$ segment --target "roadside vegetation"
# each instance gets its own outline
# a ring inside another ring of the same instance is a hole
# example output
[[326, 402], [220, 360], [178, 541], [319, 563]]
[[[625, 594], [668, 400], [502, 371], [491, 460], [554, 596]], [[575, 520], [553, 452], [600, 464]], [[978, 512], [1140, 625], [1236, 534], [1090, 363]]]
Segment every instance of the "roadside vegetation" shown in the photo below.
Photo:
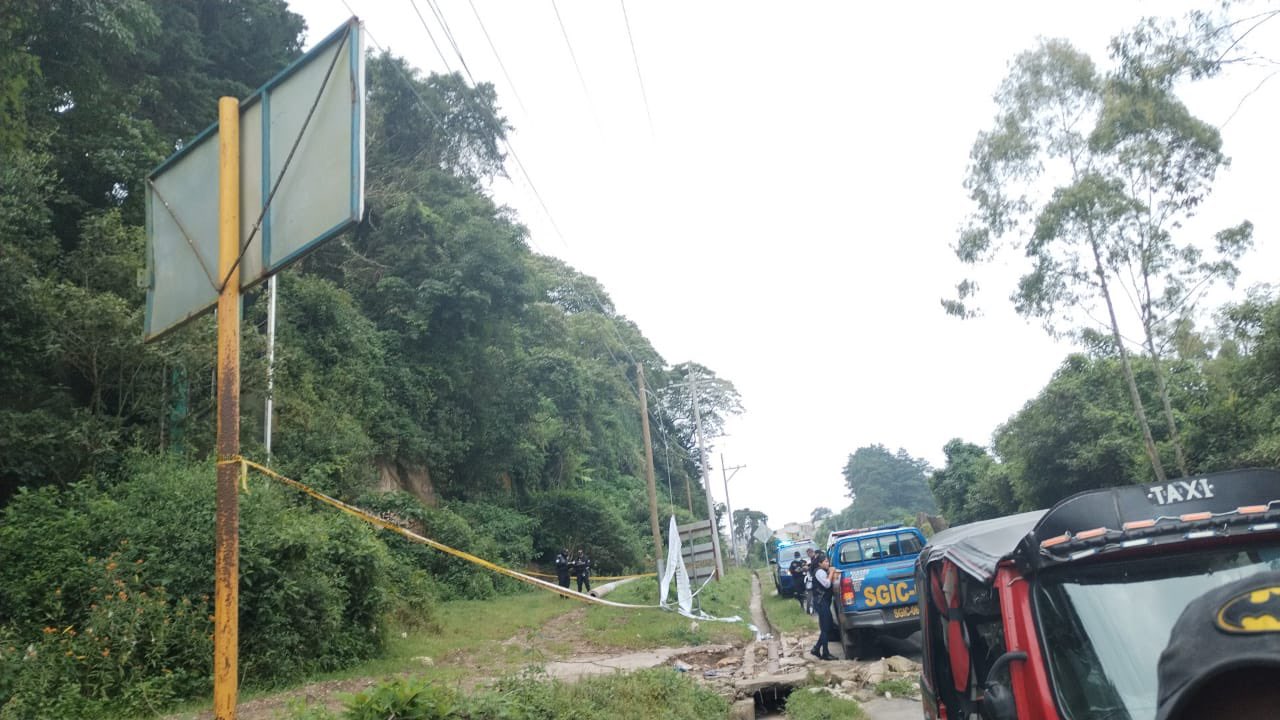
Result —
[[778, 595], [766, 571], [761, 571], [761, 589], [763, 606], [770, 623], [777, 631], [785, 633], [795, 633], [818, 632], [817, 618], [804, 612], [797, 599]]
[[590, 718], [615, 718], [619, 720], [710, 720], [727, 717], [729, 706], [726, 700], [684, 675], [666, 667], [632, 673], [591, 677], [571, 684], [532, 675], [513, 676], [474, 692], [463, 694], [419, 678], [390, 681], [351, 697], [344, 712], [333, 713], [323, 708], [300, 705], [290, 711], [286, 720], [383, 720], [387, 718], [402, 720], [508, 720], [518, 718], [538, 718], [544, 720], [586, 720]]
[[845, 698], [836, 697], [824, 688], [798, 688], [787, 697], [786, 706], [786, 717], [790, 720], [863, 720], [867, 716], [856, 701]]
[[919, 696], [919, 688], [915, 682], [907, 678], [890, 678], [880, 682], [875, 686], [874, 690], [877, 695], [883, 696], [887, 693], [893, 697], [903, 698], [904, 697], [914, 697]]

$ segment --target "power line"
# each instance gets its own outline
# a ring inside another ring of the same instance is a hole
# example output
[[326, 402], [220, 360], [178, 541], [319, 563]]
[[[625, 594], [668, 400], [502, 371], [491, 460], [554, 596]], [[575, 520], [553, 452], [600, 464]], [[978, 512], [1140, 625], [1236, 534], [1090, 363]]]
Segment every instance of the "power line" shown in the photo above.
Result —
[[410, 3], [422, 26], [426, 32], [432, 44], [445, 67], [448, 72], [453, 73], [452, 69], [429, 27], [428, 26], [416, 3], [416, 0], [410, 0]]
[[599, 117], [595, 110], [588, 88], [568, 35], [567, 31], [557, 7], [555, 0], [551, 0], [551, 4], [566, 44], [570, 56], [588, 104], [596, 121], [598, 130], [600, 126]]
[[473, 86], [477, 84], [446, 20], [443, 13], [436, 0], [427, 0], [428, 4], [440, 25], [448, 41], [457, 55], [467, 76], [470, 80]]
[[516, 87], [506, 68], [496, 47], [493, 42], [475, 5], [473, 0], [468, 0], [478, 23], [496, 59], [503, 74], [507, 81], [508, 85], [525, 115], [529, 114], [520, 96], [517, 91]]
[[651, 135], [655, 135], [653, 120], [649, 103], [634, 41], [634, 39], [625, 5], [625, 0], [620, 0], [620, 3], [627, 31], [628, 38], [637, 75]]

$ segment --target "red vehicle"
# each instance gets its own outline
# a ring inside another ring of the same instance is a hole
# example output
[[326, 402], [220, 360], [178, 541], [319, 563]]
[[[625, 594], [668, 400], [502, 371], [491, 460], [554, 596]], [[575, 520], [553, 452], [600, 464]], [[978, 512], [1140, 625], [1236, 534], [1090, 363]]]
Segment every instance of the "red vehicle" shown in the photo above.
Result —
[[1174, 623], [1188, 603], [1208, 591], [1256, 573], [1280, 568], [1280, 471], [1240, 470], [1159, 483], [1085, 492], [1066, 499], [1051, 508], [956, 527], [935, 535], [921, 553], [916, 567], [922, 622], [922, 688], [924, 716], [933, 720], [965, 718], [1041, 720], [1152, 720], [1157, 710], [1157, 664]]

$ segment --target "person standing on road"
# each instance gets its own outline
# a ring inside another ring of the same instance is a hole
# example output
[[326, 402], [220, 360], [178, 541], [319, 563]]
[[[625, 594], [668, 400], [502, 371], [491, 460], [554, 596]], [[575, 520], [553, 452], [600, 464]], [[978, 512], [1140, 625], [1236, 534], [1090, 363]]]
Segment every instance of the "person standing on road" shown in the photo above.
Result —
[[818, 616], [820, 632], [817, 642], [811, 650], [811, 654], [822, 660], [835, 660], [834, 656], [829, 652], [828, 643], [834, 636], [834, 622], [831, 615], [832, 591], [831, 563], [829, 558], [824, 554], [819, 555], [818, 567], [814, 573], [815, 591], [815, 610]]
[[806, 576], [806, 596], [808, 604], [808, 613], [811, 615], [815, 614], [817, 603], [817, 598], [820, 588], [814, 580], [815, 575], [821, 560], [825, 556], [825, 552], [809, 549], [810, 556]]
[[555, 559], [555, 563], [557, 579], [559, 585], [566, 589], [570, 589], [570, 553], [568, 549], [564, 547], [558, 554]]
[[802, 611], [806, 609], [806, 600], [807, 590], [805, 581], [807, 566], [807, 562], [801, 558], [801, 552], [795, 551], [793, 560], [789, 566], [788, 571], [792, 579], [792, 591], [799, 602]]
[[589, 557], [583, 549], [579, 549], [577, 557], [574, 563], [577, 569], [577, 589], [579, 593], [583, 593], [585, 584], [585, 592], [589, 593], [591, 589], [590, 582], [590, 575], [591, 561]]

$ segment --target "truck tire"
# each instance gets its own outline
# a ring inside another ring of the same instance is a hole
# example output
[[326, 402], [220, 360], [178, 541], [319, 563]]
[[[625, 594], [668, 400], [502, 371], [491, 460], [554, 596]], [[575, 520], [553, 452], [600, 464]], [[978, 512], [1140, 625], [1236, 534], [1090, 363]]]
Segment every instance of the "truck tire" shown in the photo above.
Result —
[[869, 630], [846, 630], [841, 627], [841, 645], [847, 660], [867, 660], [876, 654], [876, 638], [874, 632]]
[[854, 660], [858, 658], [859, 647], [856, 641], [857, 637], [857, 631], [840, 628], [840, 640], [845, 660]]

